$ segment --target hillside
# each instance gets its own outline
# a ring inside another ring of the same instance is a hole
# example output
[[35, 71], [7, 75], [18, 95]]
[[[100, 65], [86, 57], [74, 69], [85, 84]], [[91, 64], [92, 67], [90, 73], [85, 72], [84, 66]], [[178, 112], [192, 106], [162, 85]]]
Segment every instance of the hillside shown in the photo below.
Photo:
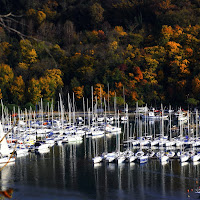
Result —
[[45, 102], [58, 99], [58, 92], [67, 102], [67, 95], [74, 93], [77, 105], [81, 107], [83, 97], [91, 100], [91, 86], [94, 86], [94, 96], [110, 99], [111, 104], [116, 94], [118, 106], [124, 105], [124, 97], [131, 107], [138, 101], [140, 105], [147, 103], [154, 106], [160, 103], [185, 106], [189, 105], [198, 106], [200, 98], [200, 53], [199, 49], [200, 35], [200, 0], [105, 0], [99, 1], [87, 0], [47, 0], [1, 0], [0, 5], [0, 97], [7, 104], [13, 104], [23, 106], [35, 105], [42, 97]]

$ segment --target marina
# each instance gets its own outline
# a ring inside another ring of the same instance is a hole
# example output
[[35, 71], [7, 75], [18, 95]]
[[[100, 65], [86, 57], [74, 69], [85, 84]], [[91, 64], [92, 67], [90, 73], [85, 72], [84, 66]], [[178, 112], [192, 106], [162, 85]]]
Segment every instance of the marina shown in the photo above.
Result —
[[[97, 113], [88, 112], [86, 118], [86, 112], [80, 113], [70, 111], [66, 114], [61, 108], [56, 114], [48, 108], [47, 114], [41, 109], [39, 114], [29, 111], [21, 112], [18, 109], [18, 116], [2, 114], [2, 125], [1, 133], [6, 134], [6, 143], [9, 149], [8, 159], [13, 158], [12, 162], [6, 161], [2, 168], [1, 184], [2, 190], [12, 188], [14, 199], [29, 199], [53, 199], [57, 198], [62, 199], [132, 199], [133, 195], [135, 199], [175, 199], [198, 198], [198, 191], [191, 189], [199, 186], [198, 182], [199, 178], [200, 157], [199, 120], [198, 109], [195, 112], [178, 110], [177, 112], [164, 112], [161, 105], [161, 110], [152, 114], [151, 111], [139, 112], [136, 106], [135, 113], [128, 113], [128, 105], [125, 113], [115, 112], [109, 113], [109, 119], [107, 122], [107, 112], [101, 113], [100, 121]], [[5, 170], [11, 170], [8, 174]], [[186, 117], [183, 119], [183, 112]], [[38, 191], [39, 196], [35, 191]]]

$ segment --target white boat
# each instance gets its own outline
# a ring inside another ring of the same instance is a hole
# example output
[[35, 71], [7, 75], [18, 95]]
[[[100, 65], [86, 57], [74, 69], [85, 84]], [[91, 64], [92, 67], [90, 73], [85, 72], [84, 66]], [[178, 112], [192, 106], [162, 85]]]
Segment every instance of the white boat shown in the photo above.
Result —
[[165, 155], [161, 155], [160, 160], [162, 162], [167, 162], [169, 159], [169, 157]]
[[121, 121], [127, 121], [128, 120], [128, 116], [121, 116]]
[[0, 148], [0, 164], [4, 163], [15, 162], [15, 158], [13, 154], [10, 154], [10, 152], [7, 141], [5, 135], [1, 122], [0, 123], [0, 139], [1, 143]]
[[110, 153], [108, 153], [106, 157], [106, 161], [110, 162], [109, 163], [114, 161], [116, 157], [116, 153], [114, 152]]
[[68, 143], [75, 142], [82, 141], [83, 139], [81, 136], [77, 135], [71, 135], [67, 137]]
[[189, 160], [190, 156], [185, 153], [181, 155], [180, 156], [180, 162], [183, 163]]
[[193, 155], [191, 158], [192, 161], [195, 162], [200, 160], [200, 154], [195, 154], [197, 155]]
[[41, 144], [37, 143], [35, 150], [39, 152], [40, 153], [47, 153], [51, 150], [49, 148], [49, 144], [43, 143], [39, 143]]
[[132, 162], [136, 160], [137, 158], [132, 151], [130, 151], [126, 153], [126, 157], [127, 161], [131, 163]]
[[92, 159], [94, 164], [96, 163], [100, 163], [103, 159], [101, 156], [97, 156]]
[[105, 130], [107, 133], [121, 133], [121, 128], [119, 127], [112, 126], [107, 124]]
[[138, 151], [135, 155], [137, 158], [139, 162], [139, 163], [143, 164], [141, 163], [146, 163], [148, 160], [148, 156], [143, 154], [145, 153], [142, 151]]
[[124, 154], [122, 152], [118, 152], [118, 156], [116, 158], [117, 163], [119, 164], [124, 162], [126, 158]]

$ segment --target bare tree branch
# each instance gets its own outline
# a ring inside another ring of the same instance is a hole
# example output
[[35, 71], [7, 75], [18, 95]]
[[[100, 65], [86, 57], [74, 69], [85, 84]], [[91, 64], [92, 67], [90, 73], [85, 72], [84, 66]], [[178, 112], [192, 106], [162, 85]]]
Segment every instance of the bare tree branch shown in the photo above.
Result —
[[[16, 33], [20, 38], [24, 40], [26, 38], [32, 39], [33, 40], [37, 42], [45, 42], [47, 44], [52, 45], [52, 44], [46, 41], [43, 41], [31, 36], [26, 35], [19, 31], [7, 25], [6, 22], [9, 23], [11, 21], [12, 21], [19, 24], [24, 25], [11, 17], [20, 18], [24, 15], [14, 15], [11, 13], [9, 13], [5, 15], [0, 15], [0, 25], [5, 29], [8, 31]], [[44, 46], [43, 46], [47, 53], [52, 59], [57, 69], [58, 66], [56, 61], [52, 55], [49, 50], [46, 46], [45, 44]]]

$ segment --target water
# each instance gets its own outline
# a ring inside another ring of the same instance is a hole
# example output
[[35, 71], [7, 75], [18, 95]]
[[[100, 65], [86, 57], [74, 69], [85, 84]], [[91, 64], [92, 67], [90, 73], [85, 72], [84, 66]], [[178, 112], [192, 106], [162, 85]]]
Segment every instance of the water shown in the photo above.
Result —
[[[137, 163], [124, 163], [120, 164], [112, 163], [102, 163], [94, 165], [91, 160], [94, 154], [94, 145], [97, 146], [98, 152], [102, 152], [104, 148], [104, 137], [95, 139], [89, 138], [84, 138], [83, 142], [79, 144], [67, 144], [60, 146], [56, 146], [52, 147], [50, 153], [44, 154], [35, 154], [31, 153], [25, 157], [16, 159], [16, 163], [6, 166], [1, 172], [1, 177], [0, 182], [1, 190], [5, 190], [9, 188], [13, 188], [13, 199], [25, 200], [34, 199], [53, 200], [72, 199], [77, 200], [88, 199], [129, 200], [166, 199], [170, 200], [185, 199], [197, 199], [198, 195], [193, 194], [195, 193], [190, 190], [199, 186], [198, 179], [199, 181], [200, 163], [192, 163], [180, 164], [176, 159], [162, 165], [158, 160], [151, 160], [147, 163], [142, 165]], [[109, 151], [115, 150], [116, 142], [116, 136], [111, 136], [107, 138]], [[121, 133], [121, 138], [125, 136]], [[186, 190], [190, 189], [189, 194]]]

